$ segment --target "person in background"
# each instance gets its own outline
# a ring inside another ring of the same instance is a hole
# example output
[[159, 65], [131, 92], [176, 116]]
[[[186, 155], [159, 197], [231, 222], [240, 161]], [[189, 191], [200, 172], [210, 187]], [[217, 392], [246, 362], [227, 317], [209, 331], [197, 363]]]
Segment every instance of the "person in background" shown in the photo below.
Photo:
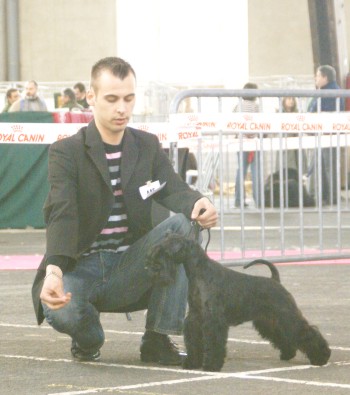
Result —
[[[316, 89], [322, 89], [326, 90], [331, 89], [341, 89], [336, 81], [336, 71], [334, 67], [329, 65], [322, 65], [317, 68], [315, 76], [315, 83]], [[320, 110], [326, 112], [332, 112], [337, 110], [337, 98], [333, 97], [325, 97], [320, 99], [321, 103]], [[318, 102], [317, 97], [310, 102], [308, 110], [310, 112], [318, 112]], [[345, 106], [344, 99], [340, 97], [339, 102], [339, 110], [344, 111]]]
[[282, 112], [287, 113], [297, 113], [298, 111], [298, 107], [297, 102], [295, 97], [284, 97], [282, 100]]
[[[336, 170], [337, 166], [337, 151], [335, 147], [326, 147], [321, 149], [321, 161], [320, 166], [322, 182], [322, 205], [329, 205], [336, 204], [337, 200], [337, 174]], [[335, 68], [329, 65], [322, 65], [317, 68], [315, 76], [315, 85], [317, 89], [327, 90], [330, 89], [340, 89], [340, 88], [336, 81], [336, 72]], [[344, 111], [345, 107], [345, 103], [343, 98], [338, 99], [334, 97], [324, 97], [320, 99], [320, 111], [325, 112]], [[307, 177], [310, 177], [310, 194], [314, 196], [317, 192], [315, 188], [319, 162], [317, 149], [316, 147], [308, 169]], [[316, 97], [310, 103], [308, 111], [313, 113], [318, 112], [318, 101]], [[339, 101], [339, 106], [337, 109], [337, 101]]]
[[74, 91], [70, 88], [67, 88], [63, 90], [62, 97], [62, 103], [61, 108], [68, 108], [70, 112], [71, 111], [83, 111], [84, 107], [77, 103], [76, 98]]
[[[237, 209], [241, 207], [241, 188], [243, 188], [243, 192], [244, 200], [243, 204], [246, 208], [248, 205], [245, 199], [246, 198], [245, 183], [249, 167], [251, 168], [252, 181], [253, 197], [256, 207], [260, 207], [260, 194], [261, 190], [260, 186], [259, 163], [260, 153], [256, 151], [243, 151], [242, 153], [238, 152], [237, 157], [237, 169], [235, 185], [235, 200], [234, 205]], [[259, 105], [256, 101], [256, 97], [242, 97], [242, 101], [234, 107], [233, 112], [252, 112], [250, 113], [260, 112]], [[249, 82], [243, 86], [243, 89], [258, 89], [257, 84]], [[256, 134], [252, 133], [242, 135], [242, 137], [252, 138], [256, 137]], [[242, 162], [242, 170], [239, 168]], [[241, 170], [243, 178], [241, 181]]]
[[16, 88], [11, 88], [7, 90], [6, 95], [6, 102], [5, 106], [2, 111], [4, 113], [8, 112], [9, 110], [9, 109], [13, 103], [20, 99], [20, 94], [18, 89]]
[[75, 84], [73, 88], [75, 95], [77, 103], [83, 107], [84, 109], [89, 108], [89, 105], [86, 98], [86, 90], [85, 85], [81, 82], [79, 82]]
[[[50, 146], [48, 179], [51, 188], [44, 206], [44, 214], [47, 225], [46, 252], [38, 270], [32, 289], [33, 302], [39, 325], [45, 318], [54, 329], [71, 336], [71, 354], [76, 361], [97, 361], [100, 357], [100, 350], [104, 342], [104, 333], [100, 319], [100, 312], [129, 312], [147, 309], [145, 333], [141, 341], [140, 356], [142, 361], [159, 363], [165, 365], [180, 365], [185, 354], [178, 349], [168, 335], [181, 334], [187, 305], [187, 279], [183, 266], [177, 266], [175, 282], [165, 286], [153, 285], [145, 264], [150, 248], [161, 241], [170, 231], [190, 237], [197, 233], [193, 227], [192, 221], [196, 221], [202, 228], [209, 228], [215, 225], [218, 217], [217, 212], [210, 200], [191, 188], [174, 170], [157, 137], [150, 133], [127, 126], [131, 118], [136, 99], [136, 75], [130, 64], [118, 57], [108, 57], [98, 61], [91, 69], [91, 85], [86, 97], [93, 110], [94, 119], [74, 135], [56, 142]], [[151, 215], [153, 200], [175, 213], [154, 228]]]
[[44, 100], [38, 96], [38, 85], [36, 81], [30, 79], [25, 85], [25, 97], [14, 102], [9, 109], [9, 112], [28, 111], [47, 111], [47, 106]]
[[[284, 150], [282, 158], [283, 168], [292, 168], [298, 171], [298, 149], [294, 150]], [[299, 113], [297, 101], [295, 97], [283, 97], [281, 104], [281, 113]], [[276, 170], [280, 170], [279, 155], [279, 151], [277, 151], [276, 158]], [[282, 136], [285, 137], [295, 137], [299, 136], [298, 133], [289, 133]]]

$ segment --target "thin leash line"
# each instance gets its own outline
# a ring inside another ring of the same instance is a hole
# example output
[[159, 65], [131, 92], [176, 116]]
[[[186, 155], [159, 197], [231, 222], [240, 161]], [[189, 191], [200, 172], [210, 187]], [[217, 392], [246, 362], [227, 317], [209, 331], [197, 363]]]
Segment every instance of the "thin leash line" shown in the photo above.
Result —
[[208, 237], [207, 242], [204, 249], [207, 254], [207, 250], [211, 239], [211, 236], [210, 229], [207, 229], [207, 235]]
[[[199, 233], [206, 229], [202, 227], [195, 221], [192, 221], [191, 224], [193, 228], [194, 237], [195, 241], [196, 241], [201, 244], [199, 239], [200, 239], [199, 235], [201, 234]], [[211, 239], [211, 235], [209, 227], [207, 230], [208, 239], [204, 249], [204, 250], [207, 254], [207, 250]]]

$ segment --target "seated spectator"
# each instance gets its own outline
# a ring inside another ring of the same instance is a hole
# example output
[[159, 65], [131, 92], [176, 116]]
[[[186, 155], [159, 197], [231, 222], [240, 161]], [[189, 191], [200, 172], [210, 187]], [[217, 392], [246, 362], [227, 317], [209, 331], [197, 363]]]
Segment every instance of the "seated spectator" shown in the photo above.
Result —
[[85, 108], [89, 108], [89, 104], [87, 103], [86, 96], [86, 89], [84, 84], [80, 82], [78, 82], [73, 87], [77, 103], [84, 107]]
[[77, 103], [75, 94], [73, 90], [69, 88], [67, 88], [63, 91], [62, 96], [62, 103], [61, 108], [68, 108], [70, 112], [71, 111], [83, 111], [84, 107]]
[[5, 106], [2, 111], [4, 113], [9, 111], [9, 109], [13, 103], [20, 99], [20, 94], [17, 88], [11, 88], [7, 90], [6, 95], [6, 102]]
[[38, 85], [36, 81], [32, 80], [26, 83], [25, 88], [25, 97], [14, 102], [9, 109], [8, 112], [29, 111], [47, 111], [47, 107], [45, 101], [38, 96]]

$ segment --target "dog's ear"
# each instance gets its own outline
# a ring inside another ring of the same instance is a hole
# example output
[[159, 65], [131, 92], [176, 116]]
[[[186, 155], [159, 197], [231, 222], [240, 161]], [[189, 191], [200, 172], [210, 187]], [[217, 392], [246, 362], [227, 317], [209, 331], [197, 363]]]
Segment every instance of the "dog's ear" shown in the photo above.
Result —
[[176, 272], [176, 265], [174, 265], [172, 261], [171, 256], [165, 248], [160, 244], [153, 247], [149, 253], [146, 258], [146, 269], [151, 277], [153, 282], [160, 285], [167, 285], [173, 282], [175, 278]]
[[169, 243], [168, 249], [168, 253], [171, 254], [177, 254], [182, 251], [184, 247], [184, 244], [181, 239], [181, 242], [177, 242], [170, 244]]
[[170, 254], [178, 254], [184, 251], [189, 247], [189, 243], [193, 242], [191, 241], [193, 240], [188, 240], [185, 236], [178, 234], [174, 233], [170, 233], [164, 240], [164, 244], [162, 245], [166, 246], [167, 250]]

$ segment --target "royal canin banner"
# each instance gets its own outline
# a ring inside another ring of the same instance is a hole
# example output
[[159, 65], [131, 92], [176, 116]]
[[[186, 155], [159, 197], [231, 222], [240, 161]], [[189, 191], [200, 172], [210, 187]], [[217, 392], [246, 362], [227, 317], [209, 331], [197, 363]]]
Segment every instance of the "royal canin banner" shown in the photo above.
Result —
[[[203, 133], [218, 134], [222, 132], [233, 137], [238, 145], [238, 140], [244, 140], [244, 144], [248, 147], [253, 144], [256, 149], [257, 144], [261, 144], [261, 137], [268, 137], [279, 140], [278, 135], [289, 136], [294, 140], [297, 148], [299, 144], [300, 136], [306, 137], [310, 136], [322, 138], [326, 146], [333, 140], [337, 138], [338, 146], [340, 135], [341, 139], [340, 145], [347, 145], [346, 136], [350, 131], [350, 113], [344, 112], [342, 113], [321, 113], [317, 114], [301, 113], [288, 114], [284, 113], [225, 113], [207, 114], [199, 113], [171, 114], [169, 122], [149, 123], [130, 123], [129, 126], [157, 135], [161, 143], [182, 142], [199, 139]], [[82, 127], [86, 125], [81, 123], [0, 123], [0, 144], [49, 144], [74, 134]]]

